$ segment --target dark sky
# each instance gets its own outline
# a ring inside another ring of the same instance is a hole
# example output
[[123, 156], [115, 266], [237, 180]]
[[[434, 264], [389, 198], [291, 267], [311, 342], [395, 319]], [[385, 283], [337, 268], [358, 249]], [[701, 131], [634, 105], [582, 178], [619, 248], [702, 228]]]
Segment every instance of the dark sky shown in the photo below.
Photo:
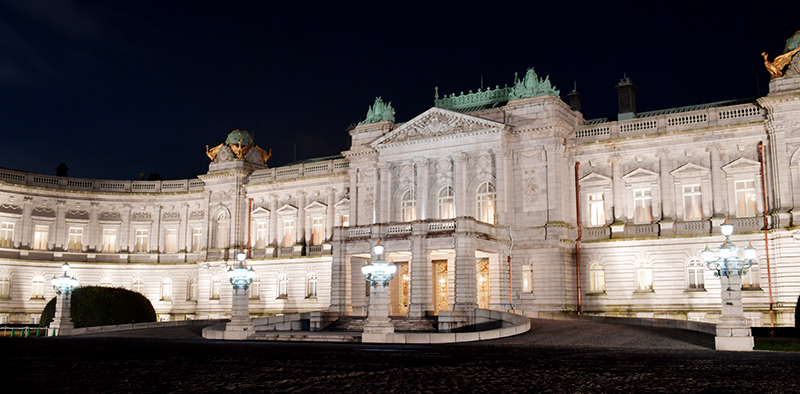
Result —
[[533, 66], [541, 76], [549, 75], [564, 100], [576, 81], [587, 119], [616, 115], [616, 84], [625, 72], [637, 84], [639, 112], [767, 94], [768, 76], [759, 53], [766, 51], [772, 57], [782, 52], [785, 39], [800, 28], [796, 1], [640, 2], [612, 5], [599, 1], [552, 1], [545, 4], [500, 2], [446, 2], [439, 4], [379, 1], [351, 7], [350, 2], [332, 2], [322, 6], [304, 2], [164, 1], [148, 1], [0, 0], [0, 167], [54, 175], [54, 168], [62, 161], [72, 167], [69, 176], [110, 179], [136, 179], [139, 172], [157, 172], [167, 179], [191, 178], [208, 171], [205, 145], [216, 146], [235, 128], [253, 130], [257, 145], [273, 151], [270, 167], [292, 162], [295, 143], [297, 159], [334, 155], [348, 148], [347, 125], [362, 120], [377, 95], [393, 103], [400, 123], [433, 106], [434, 86], [442, 94], [479, 89], [482, 77], [485, 86], [512, 84], [514, 73]]

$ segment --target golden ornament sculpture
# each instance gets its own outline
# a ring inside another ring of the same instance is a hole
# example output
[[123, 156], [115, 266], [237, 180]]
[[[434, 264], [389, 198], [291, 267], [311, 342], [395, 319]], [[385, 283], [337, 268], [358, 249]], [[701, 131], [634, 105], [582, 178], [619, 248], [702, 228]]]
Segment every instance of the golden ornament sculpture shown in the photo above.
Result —
[[219, 144], [219, 145], [213, 148], [209, 149], [209, 145], [206, 145], [206, 152], [207, 156], [212, 160], [210, 161], [214, 161], [217, 155], [223, 144]]
[[270, 148], [269, 152], [266, 151], [262, 149], [256, 145], [255, 147], [259, 152], [264, 165], [268, 164], [267, 163], [267, 162], [271, 156], [271, 154], [272, 150]]
[[255, 145], [253, 144], [247, 145], [243, 147], [241, 144], [241, 141], [239, 141], [238, 146], [233, 144], [229, 145], [235, 156], [235, 158], [239, 159], [243, 159], [245, 154]]
[[771, 75], [771, 80], [782, 77], [783, 75], [783, 70], [790, 62], [792, 58], [800, 49], [800, 47], [793, 50], [778, 56], [776, 56], [773, 62], [769, 62], [768, 58], [768, 54], [766, 52], [762, 52], [766, 69]]

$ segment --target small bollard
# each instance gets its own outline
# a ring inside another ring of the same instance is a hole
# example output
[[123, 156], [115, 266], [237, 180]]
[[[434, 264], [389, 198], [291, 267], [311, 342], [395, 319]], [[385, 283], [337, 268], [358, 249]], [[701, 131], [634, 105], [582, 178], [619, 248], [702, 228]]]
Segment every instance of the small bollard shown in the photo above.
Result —
[[14, 328], [12, 328], [11, 331], [11, 337], [14, 337]]

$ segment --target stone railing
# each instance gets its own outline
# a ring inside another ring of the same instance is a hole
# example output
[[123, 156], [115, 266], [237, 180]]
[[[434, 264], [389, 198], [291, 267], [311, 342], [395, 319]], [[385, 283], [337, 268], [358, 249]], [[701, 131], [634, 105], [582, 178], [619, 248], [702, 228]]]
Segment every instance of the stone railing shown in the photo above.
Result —
[[195, 179], [152, 181], [108, 180], [61, 177], [30, 173], [6, 169], [0, 169], [0, 181], [11, 183], [37, 187], [67, 190], [124, 193], [151, 193], [174, 192], [191, 192], [204, 190], [205, 185], [202, 180]]
[[338, 173], [347, 173], [349, 166], [349, 161], [343, 158], [342, 158], [298, 164], [255, 171], [250, 177], [250, 184], [307, 177], [314, 176]]
[[764, 120], [764, 110], [756, 104], [748, 102], [739, 104], [724, 106], [714, 106], [697, 110], [677, 109], [673, 112], [669, 110], [638, 114], [638, 118], [629, 120], [609, 122], [598, 122], [579, 127], [576, 131], [575, 138], [581, 141], [590, 141], [612, 139], [641, 135], [662, 133], [708, 127], [729, 125]]
[[504, 239], [508, 238], [508, 228], [504, 226], [498, 226], [481, 222], [469, 217], [463, 217], [459, 218], [446, 220], [422, 220], [410, 222], [377, 224], [365, 226], [353, 227], [344, 228], [342, 234], [345, 239], [350, 238], [361, 238], [375, 236], [382, 238], [387, 237], [399, 237], [408, 236], [413, 234], [422, 235], [429, 233], [441, 233], [461, 231], [465, 232], [485, 234], [491, 238]]

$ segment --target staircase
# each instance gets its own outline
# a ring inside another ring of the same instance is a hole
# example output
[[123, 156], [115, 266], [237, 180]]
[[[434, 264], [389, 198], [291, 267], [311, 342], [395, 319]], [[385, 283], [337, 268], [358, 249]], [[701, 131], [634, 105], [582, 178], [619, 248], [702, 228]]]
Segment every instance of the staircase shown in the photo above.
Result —
[[[391, 319], [395, 328], [395, 332], [437, 332], [438, 318], [434, 316], [428, 317], [421, 319], [410, 319], [405, 316], [392, 316]], [[336, 321], [327, 326], [323, 331], [344, 332], [363, 332], [364, 325], [366, 318], [362, 317], [347, 316], [341, 317]]]

